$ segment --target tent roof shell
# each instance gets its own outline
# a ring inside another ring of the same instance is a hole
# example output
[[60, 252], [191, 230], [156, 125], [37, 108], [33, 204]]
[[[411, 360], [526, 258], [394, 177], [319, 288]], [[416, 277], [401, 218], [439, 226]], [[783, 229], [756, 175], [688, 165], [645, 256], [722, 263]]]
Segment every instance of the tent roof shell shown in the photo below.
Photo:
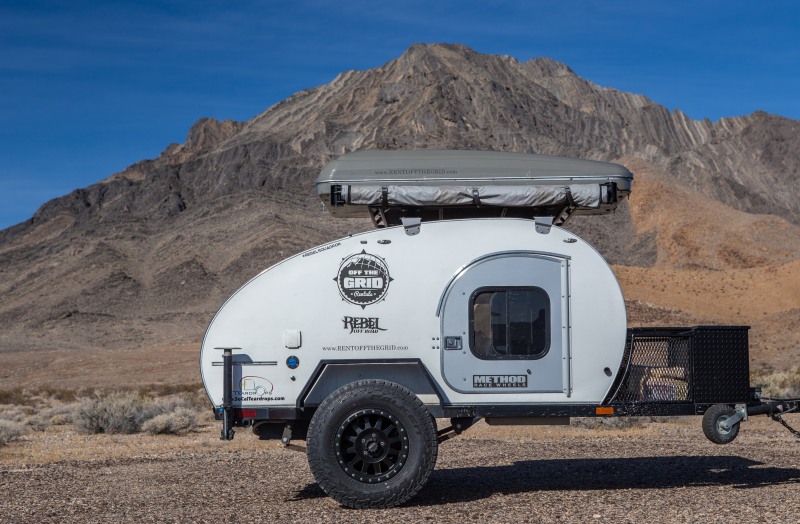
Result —
[[628, 169], [620, 165], [606, 162], [544, 155], [485, 151], [439, 150], [415, 150], [411, 151], [361, 151], [344, 155], [330, 162], [324, 167], [317, 180], [317, 189], [321, 193], [332, 184], [355, 184], [396, 183], [420, 185], [439, 185], [466, 182], [497, 185], [527, 183], [539, 185], [572, 183], [595, 183], [616, 182], [619, 191], [630, 191], [633, 175]]

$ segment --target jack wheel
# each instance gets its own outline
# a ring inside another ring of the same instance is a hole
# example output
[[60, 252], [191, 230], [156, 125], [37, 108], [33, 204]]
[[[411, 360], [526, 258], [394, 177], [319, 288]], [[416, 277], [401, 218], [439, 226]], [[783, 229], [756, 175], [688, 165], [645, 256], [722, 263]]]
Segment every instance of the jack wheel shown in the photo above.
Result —
[[710, 441], [719, 444], [727, 444], [733, 441], [738, 435], [740, 425], [738, 421], [730, 426], [726, 424], [727, 420], [736, 414], [735, 409], [728, 405], [722, 404], [717, 404], [708, 409], [704, 414], [702, 424], [704, 434]]

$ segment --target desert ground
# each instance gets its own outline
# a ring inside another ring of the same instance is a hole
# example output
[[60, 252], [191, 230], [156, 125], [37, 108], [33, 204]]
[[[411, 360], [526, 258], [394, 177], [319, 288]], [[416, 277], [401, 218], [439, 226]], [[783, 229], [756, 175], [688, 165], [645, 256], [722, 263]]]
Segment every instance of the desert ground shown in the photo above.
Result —
[[[427, 522], [749, 522], [786, 523], [800, 520], [800, 440], [764, 416], [744, 423], [737, 441], [722, 447], [705, 440], [696, 417], [620, 428], [566, 427], [490, 427], [481, 423], [464, 434], [440, 446], [438, 464], [424, 491], [404, 506], [389, 510], [347, 510], [325, 495], [315, 483], [302, 452], [287, 450], [274, 441], [261, 441], [247, 429], [240, 428], [233, 442], [219, 441], [219, 426], [206, 415], [196, 431], [183, 436], [135, 434], [131, 435], [85, 435], [68, 425], [55, 425], [0, 448], [0, 523], [43, 522]], [[800, 423], [800, 417], [792, 415], [789, 422]]]

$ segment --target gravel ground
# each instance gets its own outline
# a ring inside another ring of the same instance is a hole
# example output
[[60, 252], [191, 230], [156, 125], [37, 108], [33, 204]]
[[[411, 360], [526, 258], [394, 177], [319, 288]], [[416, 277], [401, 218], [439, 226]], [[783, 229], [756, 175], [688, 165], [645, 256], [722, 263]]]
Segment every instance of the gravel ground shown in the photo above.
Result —
[[594, 430], [577, 427], [492, 428], [482, 424], [441, 446], [437, 467], [424, 491], [405, 506], [389, 510], [347, 510], [324, 495], [311, 476], [304, 454], [281, 448], [276, 442], [260, 442], [248, 431], [240, 429], [234, 442], [218, 441], [218, 426], [210, 424], [191, 437], [79, 435], [69, 427], [54, 427], [0, 449], [0, 522], [321, 522], [419, 522], [759, 522], [782, 523], [800, 521], [800, 441], [766, 418], [746, 422], [738, 439], [728, 446], [715, 446], [703, 437], [697, 417], [689, 420], [622, 430]]

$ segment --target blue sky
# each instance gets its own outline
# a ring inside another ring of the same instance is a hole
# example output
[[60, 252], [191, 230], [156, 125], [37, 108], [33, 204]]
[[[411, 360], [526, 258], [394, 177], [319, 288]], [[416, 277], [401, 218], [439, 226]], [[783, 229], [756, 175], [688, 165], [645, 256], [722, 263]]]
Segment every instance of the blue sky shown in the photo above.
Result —
[[26, 219], [45, 201], [100, 180], [139, 160], [156, 156], [171, 142], [183, 142], [190, 125], [202, 116], [245, 121], [298, 90], [325, 84], [343, 70], [373, 68], [397, 57], [414, 42], [463, 43], [482, 53], [508, 54], [522, 61], [543, 55], [566, 63], [580, 75], [598, 84], [643, 94], [670, 108], [679, 108], [695, 119], [746, 114], [759, 109], [797, 119], [800, 111], [800, 2], [686, 1], [432, 1], [393, 2], [231, 1], [152, 2], [0, 0], [0, 230]]

